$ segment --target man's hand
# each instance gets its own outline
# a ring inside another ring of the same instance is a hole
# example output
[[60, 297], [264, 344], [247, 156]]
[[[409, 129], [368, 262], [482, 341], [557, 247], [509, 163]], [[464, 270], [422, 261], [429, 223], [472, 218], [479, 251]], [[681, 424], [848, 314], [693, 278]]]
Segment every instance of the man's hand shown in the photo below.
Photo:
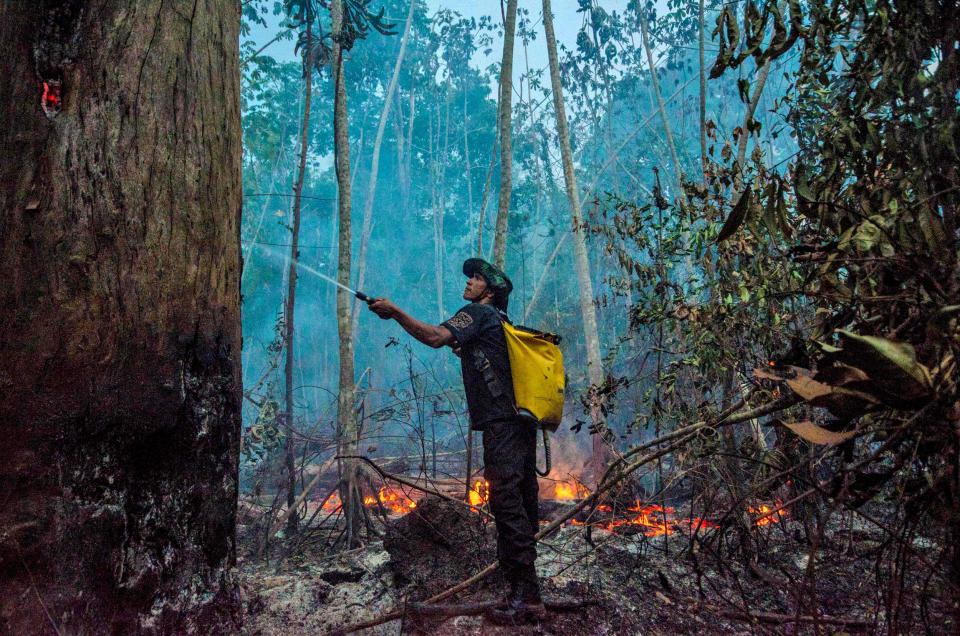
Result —
[[399, 311], [399, 308], [392, 302], [385, 298], [377, 298], [369, 302], [368, 305], [369, 309], [378, 315], [382, 319], [387, 320], [395, 317]]

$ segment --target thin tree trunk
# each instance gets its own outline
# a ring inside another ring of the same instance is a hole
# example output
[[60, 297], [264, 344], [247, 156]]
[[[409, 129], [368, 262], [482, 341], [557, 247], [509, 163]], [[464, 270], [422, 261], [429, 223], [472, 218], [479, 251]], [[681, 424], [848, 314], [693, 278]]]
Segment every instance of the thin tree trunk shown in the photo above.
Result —
[[[371, 232], [372, 214], [376, 192], [381, 148], [387, 121], [389, 117], [391, 103], [397, 86], [401, 67], [404, 58], [411, 27], [415, 4], [415, 0], [410, 0], [410, 5], [406, 22], [392, 76], [386, 92], [373, 148], [368, 191], [364, 206], [357, 283], [356, 289], [364, 290], [368, 246]], [[358, 300], [353, 308], [352, 331], [356, 333], [361, 307]]]
[[[161, 1], [75, 0], [68, 2], [0, 2], [0, 149], [0, 388], [0, 417], [2, 505], [0, 509], [0, 631], [13, 634], [182, 633], [231, 631], [229, 569], [235, 560], [235, 522], [241, 417], [240, 280], [241, 156], [239, 42], [240, 14], [234, 1], [210, 0], [175, 11]], [[62, 100], [48, 120], [40, 106], [44, 81], [60, 83]]]
[[413, 153], [413, 147], [412, 143], [416, 113], [416, 96], [415, 87], [411, 85], [409, 100], [409, 117], [406, 141], [406, 155], [403, 169], [401, 186], [402, 190], [402, 208], [405, 214], [409, 211], [411, 188], [412, 184], [411, 165]]
[[706, 129], [706, 121], [705, 117], [706, 107], [706, 85], [705, 62], [705, 29], [704, 0], [699, 0], [698, 12], [699, 22], [699, 47], [698, 51], [699, 57], [699, 132], [702, 176], [705, 184], [706, 180], [707, 152]]
[[[450, 117], [450, 93], [448, 84], [445, 93], [445, 116], [443, 149], [439, 169], [439, 178], [437, 183], [439, 190], [434, 215], [435, 241], [435, 273], [438, 311], [439, 320], [443, 320], [445, 316], [443, 303], [444, 239], [444, 221], [446, 197], [445, 192], [446, 167], [448, 160]], [[438, 146], [439, 144], [439, 125], [438, 127]]]
[[465, 175], [468, 199], [468, 210], [472, 212], [473, 208], [472, 187], [472, 172], [468, 136], [467, 85], [464, 81], [463, 94], [463, 118], [462, 122], [463, 128], [463, 139], [465, 166]]
[[[288, 277], [288, 286], [284, 317], [284, 342], [286, 350], [285, 369], [285, 418], [287, 429], [287, 435], [285, 447], [285, 466], [287, 473], [287, 506], [292, 506], [296, 496], [296, 485], [293, 386], [294, 348], [294, 320], [298, 251], [298, 242], [301, 217], [301, 195], [305, 176], [312, 86], [312, 60], [309, 53], [305, 53], [303, 63], [306, 77], [304, 111], [302, 119], [301, 148], [297, 180], [294, 190], [293, 219]], [[288, 517], [287, 528], [290, 533], [296, 533], [299, 517], [295, 512]], [[308, 42], [312, 34], [312, 20], [307, 22], [306, 30]]]
[[517, 0], [508, 0], [504, 28], [504, 44], [499, 91], [500, 95], [500, 106], [499, 123], [501, 146], [501, 180], [498, 210], [494, 240], [492, 261], [494, 265], [502, 269], [505, 265], [509, 212], [512, 187], [512, 150], [511, 127], [512, 74], [514, 42], [517, 7]]
[[[594, 386], [600, 385], [604, 378], [595, 308], [593, 302], [593, 292], [577, 187], [570, 144], [568, 125], [565, 113], [551, 9], [549, 0], [543, 0], [543, 20], [549, 60], [551, 83], [566, 190], [570, 211], [573, 236], [575, 263], [587, 353], [589, 382]], [[591, 416], [597, 431], [593, 439], [593, 455], [591, 461], [594, 484], [601, 477], [610, 454], [602, 434], [606, 427], [599, 403], [591, 406]]]
[[668, 145], [674, 166], [674, 173], [677, 189], [677, 196], [685, 205], [687, 200], [682, 187], [682, 170], [666, 112], [664, 101], [661, 94], [654, 60], [650, 46], [645, 12], [640, 13], [640, 21], [642, 40], [650, 69], [652, 86], [662, 120]]
[[[493, 169], [496, 162], [496, 155], [500, 135], [498, 127], [491, 149], [491, 155], [482, 196], [478, 224], [477, 257], [483, 257], [483, 234], [485, 214], [485, 210], [488, 198], [492, 177]], [[497, 120], [499, 123], [500, 115], [500, 102], [498, 94], [497, 115]]]
[[526, 322], [544, 286], [549, 270], [566, 239], [570, 236], [570, 232], [565, 232], [556, 245], [550, 256], [546, 262], [542, 273], [535, 288], [533, 295], [527, 306], [523, 317], [522, 322]]
[[[337, 282], [345, 286], [350, 286], [351, 264], [351, 207], [350, 168], [347, 101], [343, 69], [343, 51], [338, 39], [343, 27], [344, 0], [333, 0], [331, 6], [335, 95], [334, 109], [335, 168], [338, 187], [338, 217], [339, 221]], [[339, 342], [338, 431], [338, 454], [352, 456], [357, 455], [358, 439], [358, 430], [354, 405], [354, 361], [352, 325], [350, 307], [351, 296], [341, 289], [337, 291], [337, 318]], [[340, 496], [347, 525], [347, 545], [356, 545], [360, 518], [359, 502], [355, 499], [357, 470], [356, 460], [346, 458], [341, 464]]]
[[759, 72], [751, 99], [744, 117], [744, 121], [738, 145], [737, 161], [738, 175], [742, 173], [750, 133], [749, 128], [752, 123], [754, 114], [769, 74], [771, 64], [770, 60], [766, 60], [764, 64], [759, 70]]

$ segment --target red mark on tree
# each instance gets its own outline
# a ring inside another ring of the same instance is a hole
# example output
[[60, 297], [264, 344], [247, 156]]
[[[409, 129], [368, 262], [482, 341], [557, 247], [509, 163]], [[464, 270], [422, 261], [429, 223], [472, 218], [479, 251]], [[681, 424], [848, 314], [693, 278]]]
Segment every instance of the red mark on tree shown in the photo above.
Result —
[[51, 80], [43, 82], [43, 93], [41, 101], [41, 105], [44, 112], [47, 117], [52, 120], [60, 111], [62, 107], [61, 85], [59, 81], [55, 80]]

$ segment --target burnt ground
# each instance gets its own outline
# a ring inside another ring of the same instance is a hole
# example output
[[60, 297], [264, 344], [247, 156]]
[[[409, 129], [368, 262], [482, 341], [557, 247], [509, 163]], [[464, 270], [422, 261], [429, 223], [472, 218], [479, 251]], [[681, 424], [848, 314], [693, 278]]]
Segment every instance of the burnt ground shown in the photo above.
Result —
[[[565, 526], [540, 545], [537, 565], [545, 598], [596, 603], [570, 611], [550, 611], [544, 623], [520, 627], [497, 627], [480, 616], [418, 618], [411, 616], [359, 632], [365, 634], [509, 634], [878, 633], [951, 633], [954, 627], [938, 599], [937, 580], [914, 568], [895, 573], [873, 570], [876, 553], [888, 547], [883, 532], [850, 516], [842, 519], [825, 535], [815, 566], [815, 588], [803, 584], [809, 565], [809, 546], [801, 539], [799, 524], [787, 518], [780, 524], [756, 528], [762, 549], [756, 568], [745, 568], [737, 558], [717, 556], [732, 550], [730, 537], [690, 548], [689, 536], [649, 537], [628, 528], [614, 533], [585, 526]], [[478, 514], [455, 504], [430, 498], [422, 500], [414, 512], [388, 522], [382, 539], [348, 552], [329, 555], [301, 547], [299, 554], [265, 563], [247, 559], [240, 567], [247, 634], [327, 633], [383, 614], [405, 602], [421, 601], [471, 576], [495, 558], [495, 537], [492, 523], [484, 523]], [[501, 598], [505, 590], [498, 574], [443, 603], [470, 603]], [[818, 624], [788, 620], [797, 614], [798, 599], [807, 615], [814, 606], [822, 616], [843, 619], [844, 624]], [[891, 595], [886, 584], [892, 574], [904, 577], [902, 593], [897, 596], [896, 615], [890, 615]], [[914, 539], [911, 553], [933, 555], [932, 545], [925, 539]]]

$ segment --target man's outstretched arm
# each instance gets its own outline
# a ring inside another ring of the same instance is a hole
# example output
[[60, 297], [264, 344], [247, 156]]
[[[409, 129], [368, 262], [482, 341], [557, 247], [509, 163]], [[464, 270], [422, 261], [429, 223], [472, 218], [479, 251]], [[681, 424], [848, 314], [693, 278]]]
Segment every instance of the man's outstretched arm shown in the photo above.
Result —
[[414, 318], [404, 312], [392, 302], [384, 298], [377, 298], [367, 306], [382, 319], [395, 319], [405, 331], [422, 343], [434, 348], [439, 348], [446, 345], [451, 345], [455, 342], [453, 335], [449, 329], [443, 326], [429, 324]]

